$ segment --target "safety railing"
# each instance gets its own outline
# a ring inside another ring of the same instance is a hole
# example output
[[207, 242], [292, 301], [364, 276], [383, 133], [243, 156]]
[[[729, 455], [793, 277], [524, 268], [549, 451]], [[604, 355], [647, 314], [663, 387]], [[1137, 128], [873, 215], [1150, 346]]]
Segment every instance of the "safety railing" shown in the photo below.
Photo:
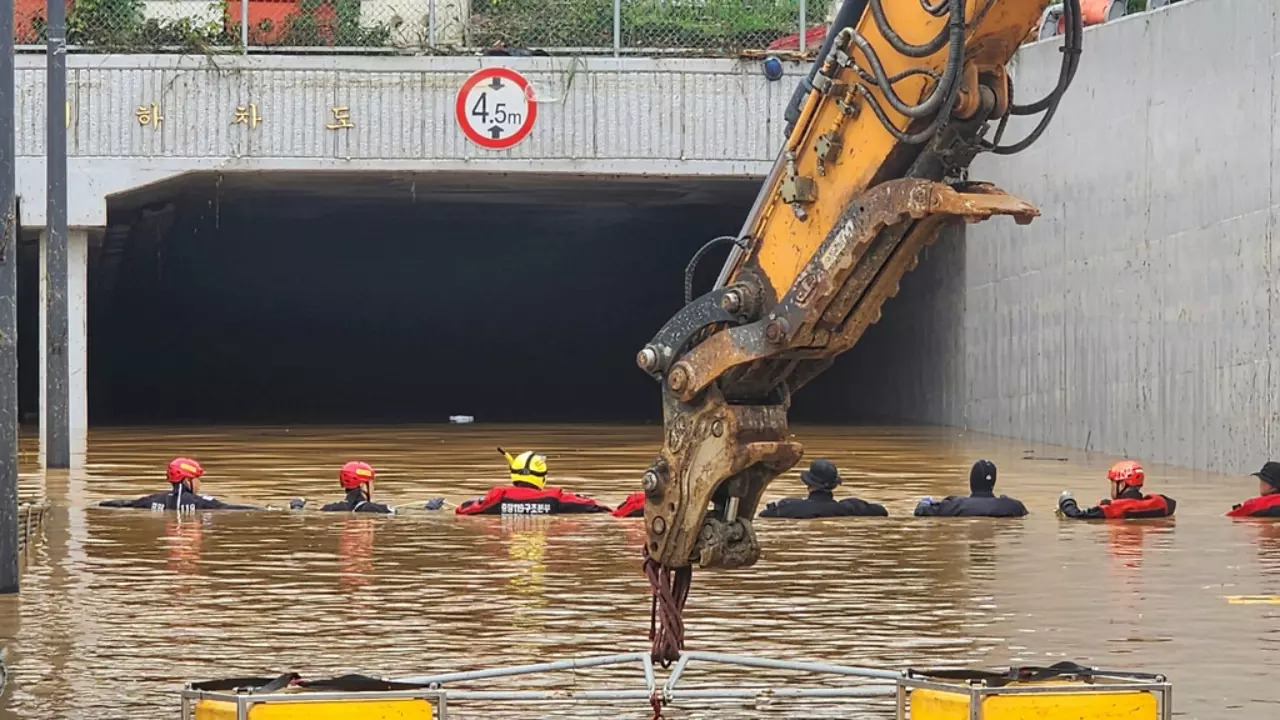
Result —
[[[237, 720], [250, 720], [254, 706], [273, 703], [329, 703], [333, 702], [410, 699], [431, 703], [435, 720], [449, 720], [450, 708], [464, 704], [523, 703], [583, 703], [646, 702], [655, 709], [683, 701], [758, 704], [784, 699], [859, 700], [884, 699], [879, 706], [886, 714], [892, 712], [890, 702], [896, 697], [896, 718], [907, 720], [912, 690], [931, 690], [967, 696], [970, 720], [981, 720], [985, 699], [998, 695], [1013, 696], [1086, 693], [1092, 696], [1118, 694], [1152, 693], [1158, 700], [1159, 719], [1172, 719], [1172, 687], [1163, 676], [1091, 671], [1086, 682], [1075, 684], [988, 684], [984, 682], [945, 682], [927, 674], [821, 663], [748, 657], [710, 652], [686, 651], [660, 686], [648, 651], [583, 657], [544, 663], [398, 678], [390, 682], [417, 688], [367, 692], [346, 691], [241, 693], [201, 691], [189, 687], [181, 692], [183, 720], [193, 720], [195, 705], [206, 700], [234, 705]], [[643, 687], [590, 689], [480, 690], [453, 687], [462, 684], [582, 669], [637, 665], [641, 668]], [[744, 687], [704, 686], [691, 688], [680, 686], [693, 663], [751, 669], [801, 672], [834, 677], [825, 685], [758, 684]]]
[[24, 555], [43, 525], [43, 520], [47, 510], [47, 506], [42, 504], [25, 503], [19, 506], [18, 517], [18, 545], [19, 553]]

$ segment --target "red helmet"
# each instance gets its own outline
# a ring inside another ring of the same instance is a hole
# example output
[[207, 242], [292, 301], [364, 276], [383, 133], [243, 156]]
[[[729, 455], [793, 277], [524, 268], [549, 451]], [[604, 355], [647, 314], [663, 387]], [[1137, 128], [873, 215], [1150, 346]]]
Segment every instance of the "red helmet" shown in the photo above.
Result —
[[174, 459], [168, 464], [167, 475], [169, 482], [175, 484], [200, 477], [205, 473], [202, 467], [196, 460], [186, 457], [179, 457]]
[[341, 486], [345, 489], [353, 489], [370, 482], [374, 479], [375, 473], [372, 467], [366, 463], [357, 461], [350, 461], [342, 466], [339, 477]]
[[1143, 469], [1140, 464], [1134, 461], [1127, 460], [1118, 462], [1111, 466], [1108, 472], [1108, 478], [1114, 482], [1120, 482], [1132, 487], [1141, 487], [1145, 479], [1145, 474]]

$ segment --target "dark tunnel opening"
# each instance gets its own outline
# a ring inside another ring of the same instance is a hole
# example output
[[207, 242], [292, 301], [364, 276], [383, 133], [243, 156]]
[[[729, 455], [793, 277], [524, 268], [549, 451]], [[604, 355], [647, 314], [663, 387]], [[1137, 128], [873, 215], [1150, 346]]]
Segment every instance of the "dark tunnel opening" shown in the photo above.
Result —
[[[693, 253], [713, 236], [736, 233], [759, 187], [759, 179], [637, 179], [478, 175], [420, 176], [205, 176], [183, 179], [113, 203], [106, 235], [90, 252], [89, 401], [91, 424], [445, 422], [451, 414], [473, 415], [480, 422], [661, 422], [658, 387], [635, 366], [635, 352], [683, 305], [683, 271]], [[872, 326], [859, 344], [792, 399], [795, 422], [877, 422], [914, 417], [912, 388], [900, 387], [934, 371], [903, 362], [947, 267], [927, 259], [903, 284], [903, 296], [885, 305], [886, 320]], [[718, 247], [700, 265], [694, 294], [710, 289], [727, 250]], [[39, 403], [33, 376], [24, 395], [31, 410]], [[38, 276], [28, 271], [27, 296], [38, 296]], [[26, 268], [39, 264], [30, 242]], [[34, 360], [36, 342], [20, 346]]]
[[[617, 181], [611, 179], [505, 178], [418, 181], [410, 196], [391, 188], [359, 188], [338, 184], [281, 191], [278, 181], [193, 183], [171, 200], [116, 213], [91, 277], [90, 366], [91, 419], [94, 423], [213, 422], [441, 422], [456, 414], [474, 415], [479, 421], [660, 421], [657, 387], [634, 364], [635, 353], [681, 305], [684, 267], [695, 250], [714, 235], [736, 232], [757, 190], [755, 180]], [[710, 288], [724, 251], [710, 255], [698, 272], [699, 292]]]

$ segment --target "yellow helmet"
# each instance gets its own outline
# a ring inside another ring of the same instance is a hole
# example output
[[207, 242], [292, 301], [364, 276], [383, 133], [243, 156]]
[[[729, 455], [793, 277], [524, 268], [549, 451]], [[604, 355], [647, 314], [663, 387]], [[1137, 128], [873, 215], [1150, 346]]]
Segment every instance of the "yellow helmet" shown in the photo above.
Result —
[[545, 487], [545, 479], [547, 468], [545, 456], [530, 451], [526, 451], [517, 456], [513, 456], [501, 448], [498, 450], [504, 455], [508, 463], [511, 475], [511, 481], [525, 483], [541, 489]]

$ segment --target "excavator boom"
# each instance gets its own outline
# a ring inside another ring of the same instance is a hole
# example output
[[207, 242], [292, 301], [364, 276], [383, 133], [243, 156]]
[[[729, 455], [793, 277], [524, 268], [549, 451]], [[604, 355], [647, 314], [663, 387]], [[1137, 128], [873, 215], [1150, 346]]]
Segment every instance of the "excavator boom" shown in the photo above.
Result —
[[[1049, 0], [844, 0], [814, 65], [792, 103], [786, 140], [713, 290], [687, 303], [637, 355], [637, 365], [661, 384], [665, 437], [661, 452], [643, 476], [646, 568], [655, 592], [654, 659], [666, 663], [676, 658], [683, 641], [682, 609], [694, 564], [711, 568], [748, 568], [761, 553], [750, 521], [769, 482], [798, 463], [804, 450], [788, 433], [787, 416], [791, 395], [856, 343], [916, 263], [920, 250], [951, 226], [1005, 214], [1024, 224], [1039, 214], [1036, 207], [987, 184], [966, 182], [967, 168], [977, 153], [1013, 154], [1030, 145], [1046, 127], [1076, 70], [1082, 29], [1079, 0], [1067, 0], [1062, 74], [1050, 95], [1030, 105], [1014, 105], [1006, 65], [1037, 26]], [[1010, 115], [1040, 115], [1029, 137], [1010, 145], [1000, 144]]]

